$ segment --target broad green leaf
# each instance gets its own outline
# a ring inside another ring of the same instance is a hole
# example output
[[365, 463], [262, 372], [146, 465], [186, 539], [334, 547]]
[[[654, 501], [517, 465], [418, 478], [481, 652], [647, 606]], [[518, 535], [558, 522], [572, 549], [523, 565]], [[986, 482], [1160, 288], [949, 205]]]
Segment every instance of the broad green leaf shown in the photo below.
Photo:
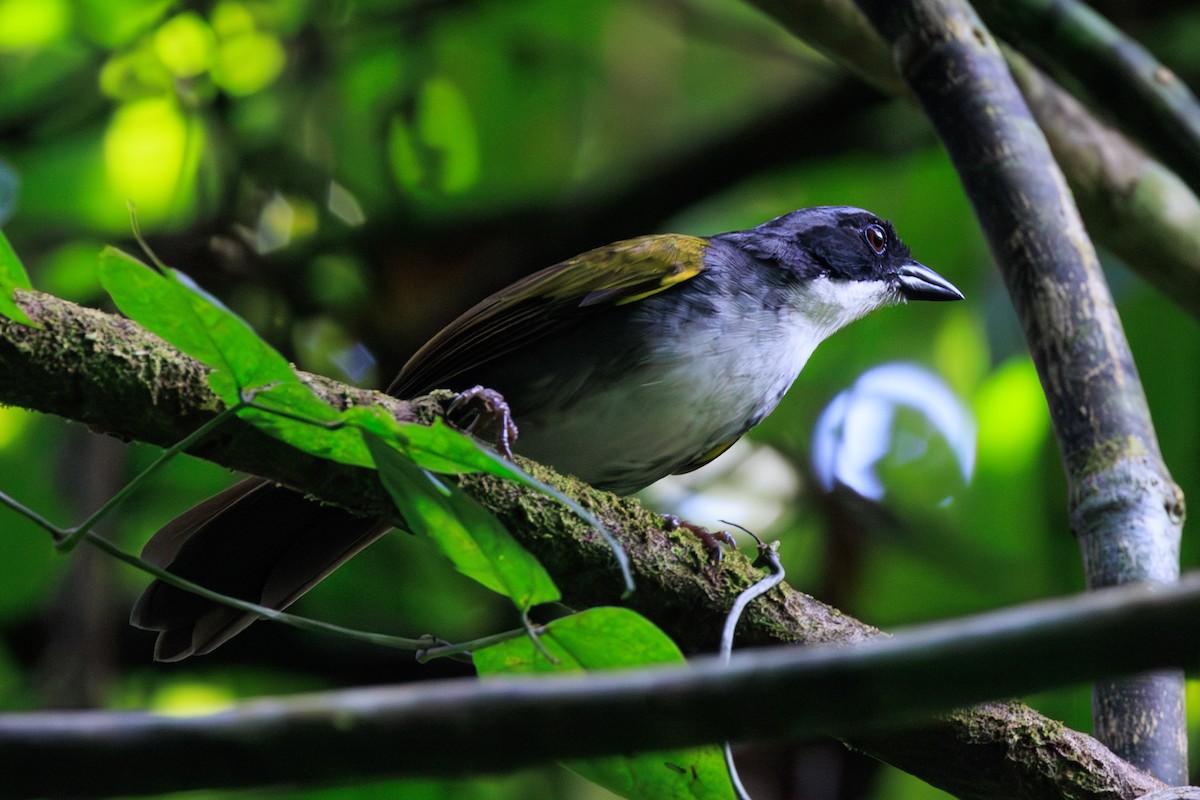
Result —
[[537, 604], [558, 600], [561, 594], [537, 559], [522, 547], [494, 517], [454, 485], [440, 482], [382, 439], [367, 430], [361, 434], [373, 457], [383, 483], [408, 524], [408, 529], [429, 539], [447, 556], [459, 571], [490, 589], [511, 598], [520, 609], [525, 610]]
[[[193, 319], [199, 322], [213, 354], [213, 360], [208, 363], [226, 370], [241, 388], [248, 389], [279, 384], [299, 384], [299, 380], [289, 362], [257, 334], [251, 326], [202, 289], [183, 273], [169, 268], [164, 270], [164, 275], [190, 310]], [[323, 403], [313, 396], [310, 413], [316, 415], [323, 414], [330, 418], [336, 414]]]
[[31, 289], [31, 283], [19, 258], [2, 232], [0, 230], [0, 315], [29, 326], [36, 325], [15, 302], [13, 298], [14, 288]]
[[194, 318], [189, 304], [164, 277], [133, 256], [109, 245], [100, 253], [99, 272], [101, 284], [122, 312], [182, 351], [215, 368], [220, 367], [218, 355], [211, 346], [209, 337]]
[[183, 273], [167, 268], [160, 273], [120, 250], [109, 247], [101, 254], [100, 280], [123, 313], [213, 369], [209, 377], [210, 385], [226, 404], [235, 406], [249, 389], [255, 403], [280, 413], [271, 413], [250, 409], [241, 412], [242, 416], [266, 432], [306, 452], [350, 464], [369, 466], [372, 462], [357, 432], [332, 426], [340, 420], [339, 413], [315, 396], [299, 379], [288, 362], [257, 335], [247, 323], [201, 289]]
[[260, 339], [251, 327], [177, 271], [168, 269], [160, 273], [120, 250], [108, 246], [100, 256], [101, 283], [124, 313], [180, 349], [225, 375], [214, 381], [214, 388], [230, 406], [239, 402], [238, 390], [253, 389], [278, 383], [299, 382], [289, 364], [280, 354]]
[[[301, 382], [274, 385], [254, 397], [254, 403], [262, 408], [248, 408], [239, 412], [239, 416], [271, 435], [304, 452], [339, 463], [370, 468], [374, 463], [358, 431], [352, 427], [344, 425], [338, 412], [321, 401]], [[324, 410], [319, 410], [313, 400]]]
[[[539, 641], [558, 661], [556, 665], [545, 658], [528, 638], [510, 640], [473, 652], [473, 661], [481, 675], [609, 670], [663, 664], [683, 664], [685, 659], [672, 640], [649, 621], [629, 609], [602, 606], [548, 623]], [[727, 800], [734, 795], [720, 748], [714, 745], [568, 763], [567, 767], [619, 795], [632, 800]]]
[[511, 462], [469, 436], [450, 427], [438, 419], [430, 427], [412, 423], [400, 423], [376, 407], [348, 409], [344, 416], [348, 421], [391, 443], [420, 467], [445, 474], [459, 474], [471, 472], [484, 472], [525, 485], [557, 500], [597, 530], [613, 551], [628, 592], [634, 588], [627, 555], [622, 547], [597, 519], [578, 503], [560, 491], [534, 478]]
[[561, 495], [485, 448], [470, 437], [438, 421], [432, 426], [398, 422], [377, 407], [358, 407], [340, 414], [316, 397], [297, 377], [290, 364], [246, 323], [181, 272], [165, 267], [161, 273], [119, 249], [108, 247], [101, 253], [100, 281], [124, 313], [175, 346], [213, 368], [209, 380], [215, 392], [229, 405], [237, 404], [245, 390], [254, 390], [254, 403], [281, 413], [276, 414], [250, 409], [241, 414], [258, 427], [304, 451], [350, 465], [369, 466], [372, 461], [356, 432], [338, 421], [367, 430], [399, 447], [417, 466], [444, 474], [485, 472], [529, 485], [565, 500]]

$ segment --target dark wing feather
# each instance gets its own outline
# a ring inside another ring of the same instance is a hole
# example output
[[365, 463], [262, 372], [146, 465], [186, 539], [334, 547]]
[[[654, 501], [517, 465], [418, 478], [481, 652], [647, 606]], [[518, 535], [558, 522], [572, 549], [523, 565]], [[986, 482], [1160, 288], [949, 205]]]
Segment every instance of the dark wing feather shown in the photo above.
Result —
[[696, 276], [704, 269], [705, 238], [669, 234], [643, 237], [614, 243], [588, 252], [535, 273], [486, 298], [440, 331], [407, 362], [387, 391], [395, 396], [410, 397], [438, 388], [445, 388], [454, 378], [553, 335], [579, 322], [581, 309], [597, 309], [637, 301]]

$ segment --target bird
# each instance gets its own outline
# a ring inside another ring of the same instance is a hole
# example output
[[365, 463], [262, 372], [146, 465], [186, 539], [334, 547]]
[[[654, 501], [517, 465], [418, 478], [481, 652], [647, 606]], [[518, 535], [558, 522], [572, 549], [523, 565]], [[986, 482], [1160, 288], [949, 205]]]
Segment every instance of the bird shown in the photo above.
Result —
[[[914, 259], [890, 223], [863, 208], [822, 205], [793, 211], [752, 228], [706, 236], [654, 234], [607, 244], [528, 275], [482, 300], [438, 332], [408, 360], [386, 392], [409, 399], [443, 388], [462, 398], [502, 404], [515, 424], [501, 423], [501, 433], [517, 433], [516, 452], [617, 494], [629, 495], [670, 474], [691, 471], [715, 459], [778, 406], [820, 341], [878, 308], [914, 301], [950, 301], [964, 298], [954, 284]], [[274, 608], [284, 608], [391, 527], [378, 519], [361, 518], [261, 478], [249, 478], [198, 504], [164, 526], [145, 544], [143, 558], [173, 573], [220, 592]], [[256, 617], [155, 580], [145, 589], [130, 615], [134, 626], [159, 631], [154, 658], [165, 662], [207, 653], [248, 627]]]

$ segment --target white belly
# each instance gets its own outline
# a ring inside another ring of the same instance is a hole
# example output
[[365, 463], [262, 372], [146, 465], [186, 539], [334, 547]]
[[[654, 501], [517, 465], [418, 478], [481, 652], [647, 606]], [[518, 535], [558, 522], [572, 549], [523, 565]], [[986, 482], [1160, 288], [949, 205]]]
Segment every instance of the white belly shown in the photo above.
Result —
[[523, 420], [516, 450], [593, 484], [622, 493], [632, 492], [688, 466], [720, 444], [730, 443], [772, 411], [798, 376], [817, 344], [833, 332], [894, 297], [889, 286], [867, 282], [834, 284], [819, 278], [784, 308], [764, 308], [761, 298], [744, 295], [726, 298], [720, 314], [706, 313], [660, 319], [655, 344], [642, 362], [627, 366], [633, 372], [616, 381], [611, 377], [586, 383], [570, 407]]

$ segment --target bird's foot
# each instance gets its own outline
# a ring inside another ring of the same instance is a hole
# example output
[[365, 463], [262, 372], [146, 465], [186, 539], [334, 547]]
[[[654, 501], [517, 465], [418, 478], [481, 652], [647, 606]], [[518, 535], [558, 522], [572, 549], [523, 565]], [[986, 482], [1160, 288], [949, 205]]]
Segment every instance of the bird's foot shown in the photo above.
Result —
[[705, 548], [709, 551], [711, 561], [717, 564], [722, 562], [724, 554], [724, 546], [727, 545], [736, 549], [736, 542], [732, 534], [724, 530], [713, 532], [702, 526], [690, 523], [673, 514], [662, 515], [668, 530], [685, 529], [700, 539]]
[[518, 437], [518, 429], [512, 417], [510, 408], [502, 395], [497, 391], [477, 385], [458, 394], [446, 409], [446, 417], [464, 432], [478, 435], [477, 431], [495, 430], [495, 445], [498, 452], [509, 460], [513, 460], [512, 445]]

